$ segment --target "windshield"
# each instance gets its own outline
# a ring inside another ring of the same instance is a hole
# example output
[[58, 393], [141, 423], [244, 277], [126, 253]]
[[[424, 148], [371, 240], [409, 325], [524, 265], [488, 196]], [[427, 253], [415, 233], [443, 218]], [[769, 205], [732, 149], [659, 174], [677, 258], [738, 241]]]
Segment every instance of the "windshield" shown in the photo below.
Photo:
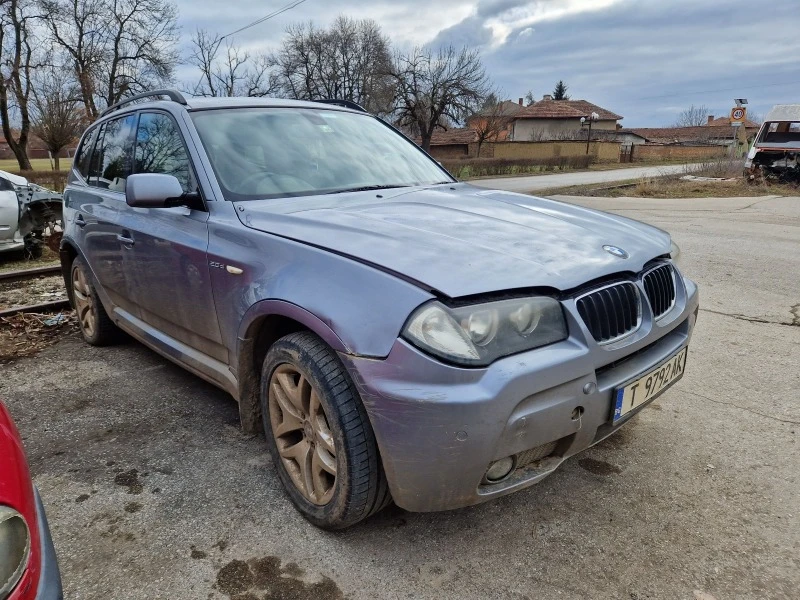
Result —
[[783, 122], [768, 122], [763, 125], [757, 144], [761, 145], [796, 148], [800, 147], [800, 122]]
[[226, 199], [243, 200], [295, 196], [442, 183], [453, 181], [440, 166], [429, 158], [413, 143], [372, 116], [332, 110], [300, 108], [236, 108], [192, 112], [192, 117]]

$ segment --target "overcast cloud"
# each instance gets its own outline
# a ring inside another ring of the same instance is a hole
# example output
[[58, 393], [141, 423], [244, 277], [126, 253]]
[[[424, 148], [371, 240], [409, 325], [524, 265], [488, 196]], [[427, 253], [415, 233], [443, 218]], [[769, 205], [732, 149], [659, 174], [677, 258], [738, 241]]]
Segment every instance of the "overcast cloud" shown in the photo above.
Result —
[[[719, 116], [728, 112], [735, 96], [749, 98], [751, 111], [763, 114], [775, 103], [800, 102], [800, 0], [479, 0], [475, 2], [408, 0], [339, 1], [307, 0], [303, 5], [237, 35], [236, 42], [253, 50], [274, 48], [288, 24], [310, 20], [324, 26], [339, 14], [376, 20], [397, 46], [408, 47], [417, 44], [464, 44], [481, 49], [489, 73], [509, 98], [517, 99], [531, 89], [537, 97], [550, 93], [558, 79], [566, 80], [571, 97], [589, 100], [624, 116], [626, 127], [667, 125], [674, 121], [679, 111], [691, 105], [705, 104]], [[285, 0], [253, 1], [178, 0], [185, 41], [197, 26], [223, 35], [289, 3]], [[192, 73], [183, 67], [178, 76], [188, 79]]]

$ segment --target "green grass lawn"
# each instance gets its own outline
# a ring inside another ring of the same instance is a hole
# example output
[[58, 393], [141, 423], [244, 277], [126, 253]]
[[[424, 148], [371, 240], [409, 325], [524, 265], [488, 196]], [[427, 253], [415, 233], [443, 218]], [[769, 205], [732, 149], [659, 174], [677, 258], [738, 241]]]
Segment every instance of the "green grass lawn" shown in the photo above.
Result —
[[[15, 159], [0, 159], [0, 170], [16, 173], [20, 171], [18, 163]], [[49, 159], [31, 159], [33, 170], [40, 171], [46, 171], [53, 170]], [[68, 169], [71, 163], [71, 159], [65, 158], [60, 158], [60, 169], [63, 170]]]

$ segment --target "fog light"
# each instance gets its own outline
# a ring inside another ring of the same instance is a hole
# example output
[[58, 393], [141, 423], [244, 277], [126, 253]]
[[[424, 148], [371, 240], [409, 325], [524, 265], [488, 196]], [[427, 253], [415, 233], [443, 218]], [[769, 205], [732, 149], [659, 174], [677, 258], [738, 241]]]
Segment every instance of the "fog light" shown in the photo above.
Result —
[[511, 472], [514, 465], [514, 461], [512, 457], [506, 457], [492, 463], [487, 470], [485, 475], [485, 479], [487, 482], [494, 483], [498, 482], [507, 477]]

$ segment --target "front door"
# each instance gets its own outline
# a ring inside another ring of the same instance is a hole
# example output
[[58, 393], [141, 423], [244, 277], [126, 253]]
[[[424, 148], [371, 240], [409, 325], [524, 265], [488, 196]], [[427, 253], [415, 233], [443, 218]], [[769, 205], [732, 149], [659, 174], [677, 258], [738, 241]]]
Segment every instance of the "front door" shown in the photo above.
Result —
[[[208, 240], [208, 212], [184, 207], [151, 209], [129, 207], [121, 218], [120, 224], [123, 234], [128, 240], [126, 264], [131, 265], [135, 300], [142, 320], [157, 330], [209, 356], [226, 363], [229, 357], [222, 343], [212, 292], [207, 254]], [[183, 138], [175, 121], [167, 113], [143, 112], [139, 114], [134, 155], [134, 173], [160, 173], [176, 176], [185, 191], [195, 191], [197, 186]]]

